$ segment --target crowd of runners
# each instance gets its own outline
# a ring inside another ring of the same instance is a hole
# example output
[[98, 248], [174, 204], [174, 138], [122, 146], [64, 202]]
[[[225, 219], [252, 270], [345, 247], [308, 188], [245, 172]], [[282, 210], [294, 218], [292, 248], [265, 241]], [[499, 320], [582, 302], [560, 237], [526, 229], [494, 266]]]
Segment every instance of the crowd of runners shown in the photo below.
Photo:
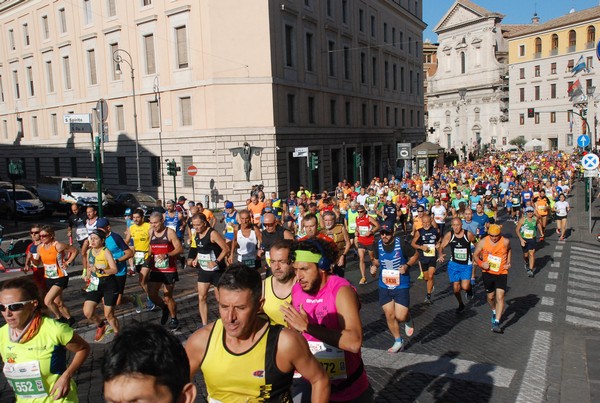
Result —
[[[473, 297], [472, 286], [480, 275], [491, 310], [491, 331], [501, 334], [504, 297], [511, 265], [515, 260], [504, 223], [514, 220], [528, 277], [536, 276], [535, 251], [549, 234], [549, 222], [554, 221], [558, 240], [568, 239], [569, 194], [579, 167], [577, 157], [563, 152], [493, 153], [480, 159], [436, 168], [429, 177], [409, 174], [404, 177], [374, 178], [368, 183], [340, 181], [334, 190], [314, 193], [302, 186], [285, 196], [254, 189], [243, 207], [226, 200], [219, 215], [182, 197], [166, 202], [164, 211], [153, 211], [147, 218], [143, 210], [126, 211], [127, 230], [123, 235], [112, 232], [109, 220], [98, 216], [96, 208], [73, 205], [68, 231], [70, 243], [58, 242], [52, 227], [33, 225], [25, 269], [33, 271], [33, 282], [23, 279], [9, 280], [0, 287], [0, 310], [7, 323], [0, 331], [0, 353], [5, 364], [4, 373], [19, 399], [33, 399], [51, 396], [75, 402], [73, 376], [88, 356], [91, 347], [72, 330], [74, 320], [61, 294], [69, 282], [68, 268], [81, 253], [85, 286], [84, 316], [96, 326], [95, 341], [101, 341], [108, 332], [115, 332], [115, 341], [109, 345], [103, 368], [106, 401], [130, 401], [166, 392], [167, 401], [195, 401], [194, 375], [201, 370], [212, 402], [249, 401], [373, 401], [373, 395], [361, 357], [362, 329], [357, 288], [373, 280], [378, 283], [379, 299], [393, 341], [387, 352], [397, 353], [406, 349], [408, 339], [417, 331], [410, 315], [410, 270], [418, 270], [426, 292], [425, 304], [433, 303], [435, 272], [445, 261], [460, 315]], [[179, 268], [190, 266], [198, 270], [198, 330], [189, 337], [184, 349], [168, 331], [180, 329], [175, 298]], [[113, 309], [119, 304], [132, 304], [137, 312], [157, 310], [161, 326], [145, 324], [121, 328]], [[361, 276], [354, 285], [344, 277], [348, 259], [357, 259]], [[219, 318], [210, 318], [207, 300], [212, 285], [218, 302]], [[125, 295], [125, 282], [138, 280], [142, 294]], [[75, 353], [69, 365], [64, 358], [67, 349]], [[59, 354], [62, 358], [60, 366], [50, 365]], [[156, 389], [139, 385], [146, 378]], [[218, 220], [225, 230], [215, 230]], [[31, 342], [40, 348], [31, 353]]]

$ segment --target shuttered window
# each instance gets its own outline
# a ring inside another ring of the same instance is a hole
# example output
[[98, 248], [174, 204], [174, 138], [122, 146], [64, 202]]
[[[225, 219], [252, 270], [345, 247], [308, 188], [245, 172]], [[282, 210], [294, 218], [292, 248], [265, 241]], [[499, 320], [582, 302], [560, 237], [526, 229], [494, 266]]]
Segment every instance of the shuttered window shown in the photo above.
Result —
[[154, 36], [152, 34], [144, 36], [145, 57], [146, 67], [146, 74], [156, 74], [155, 58], [154, 41]]
[[176, 35], [177, 57], [177, 67], [181, 69], [181, 68], [185, 68], [189, 67], [188, 55], [187, 40], [187, 30], [185, 25], [181, 27], [175, 28]]
[[181, 120], [181, 125], [184, 126], [192, 126], [191, 98], [189, 97], [182, 97], [184, 98], [180, 98]]
[[95, 59], [95, 49], [91, 49], [87, 51], [88, 55], [89, 80], [90, 84], [92, 85], [96, 85], [97, 83], [96, 60]]

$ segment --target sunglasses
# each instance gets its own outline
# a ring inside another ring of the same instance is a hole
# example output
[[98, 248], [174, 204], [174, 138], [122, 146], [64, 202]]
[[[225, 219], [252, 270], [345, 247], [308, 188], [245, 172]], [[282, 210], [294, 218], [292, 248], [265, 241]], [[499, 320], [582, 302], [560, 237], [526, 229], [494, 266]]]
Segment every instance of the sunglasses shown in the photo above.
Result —
[[41, 239], [42, 238], [47, 238], [51, 236], [48, 234], [40, 234]]
[[40, 231], [31, 231], [30, 233], [31, 235], [35, 235], [40, 234]]
[[27, 300], [29, 301], [14, 302], [16, 303], [8, 304], [0, 304], [0, 312], [5, 312], [7, 309], [12, 312], [20, 311], [24, 308], [25, 304], [27, 304], [36, 301], [34, 300]]
[[385, 236], [389, 236], [393, 234], [390, 232], [384, 231], [380, 231], [380, 235]]

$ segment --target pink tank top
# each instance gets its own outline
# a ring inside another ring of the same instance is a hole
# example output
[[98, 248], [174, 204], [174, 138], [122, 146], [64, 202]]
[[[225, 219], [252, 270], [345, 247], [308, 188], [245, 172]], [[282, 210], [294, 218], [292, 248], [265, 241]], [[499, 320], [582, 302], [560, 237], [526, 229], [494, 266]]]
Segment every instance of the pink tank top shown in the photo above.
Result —
[[[322, 326], [331, 329], [340, 329], [336, 306], [336, 297], [340, 288], [344, 286], [352, 286], [346, 279], [333, 275], [329, 276], [325, 285], [316, 295], [311, 295], [304, 292], [298, 282], [292, 287], [292, 304], [298, 311], [301, 305], [307, 314], [309, 323]], [[366, 372], [363, 368], [361, 353], [352, 353], [344, 350], [344, 356], [346, 364], [346, 373], [348, 379], [353, 379], [358, 371], [362, 373], [347, 386], [337, 390], [336, 386], [344, 383], [346, 379], [332, 380], [331, 401], [342, 401], [351, 400], [356, 398], [366, 391], [369, 386], [368, 380]], [[306, 333], [302, 333], [308, 342], [314, 342], [320, 340]]]

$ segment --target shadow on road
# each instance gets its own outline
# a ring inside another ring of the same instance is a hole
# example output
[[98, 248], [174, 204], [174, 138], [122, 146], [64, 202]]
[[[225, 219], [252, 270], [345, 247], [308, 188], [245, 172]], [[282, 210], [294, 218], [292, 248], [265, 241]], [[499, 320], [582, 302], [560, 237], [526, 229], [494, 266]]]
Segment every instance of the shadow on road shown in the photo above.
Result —
[[[538, 304], [540, 300], [539, 296], [532, 294], [527, 295], [513, 298], [509, 300], [506, 300], [506, 308], [504, 314], [504, 321], [503, 328], [508, 328], [513, 325], [517, 323], [527, 312], [533, 308]], [[506, 318], [510, 318], [507, 322]]]

